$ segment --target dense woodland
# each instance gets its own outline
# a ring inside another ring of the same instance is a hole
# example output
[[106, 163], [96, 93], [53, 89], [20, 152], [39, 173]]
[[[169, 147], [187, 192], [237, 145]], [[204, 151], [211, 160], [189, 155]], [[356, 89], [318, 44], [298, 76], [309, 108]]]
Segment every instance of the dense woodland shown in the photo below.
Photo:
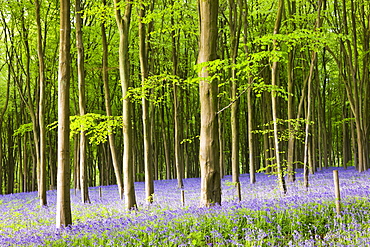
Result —
[[[133, 166], [130, 173], [136, 181], [164, 179], [178, 179], [178, 187], [183, 187], [182, 178], [201, 177], [200, 144], [202, 90], [198, 86], [204, 82], [201, 78], [207, 77], [217, 92], [215, 118], [218, 138], [211, 141], [220, 167], [220, 177], [230, 173], [237, 184], [239, 173], [249, 173], [251, 184], [255, 181], [254, 172], [278, 172], [281, 191], [286, 190], [284, 178], [293, 182], [295, 168], [304, 168], [306, 177], [318, 169], [330, 166], [355, 166], [359, 172], [369, 169], [369, 129], [370, 85], [369, 81], [370, 37], [370, 0], [325, 0], [311, 1], [285, 0], [219, 0], [213, 24], [217, 28], [208, 34], [215, 36], [214, 46], [217, 56], [207, 61], [199, 61], [200, 44], [204, 42], [200, 30], [214, 27], [201, 26], [202, 1], [190, 0], [85, 1], [75, 0], [69, 8], [71, 30], [70, 51], [71, 59], [69, 104], [70, 118], [70, 148], [71, 188], [78, 190], [87, 186], [118, 184], [121, 196], [123, 189], [122, 176], [125, 144], [131, 154]], [[38, 190], [42, 185], [47, 189], [55, 189], [57, 184], [58, 66], [60, 60], [60, 2], [55, 0], [1, 0], [0, 59], [0, 194], [6, 194]], [[130, 138], [124, 138], [122, 127], [127, 128], [127, 116], [129, 120]], [[122, 87], [122, 75], [129, 81], [128, 88]], [[125, 69], [120, 68], [120, 59], [125, 61]], [[210, 75], [203, 76], [205, 65]]]

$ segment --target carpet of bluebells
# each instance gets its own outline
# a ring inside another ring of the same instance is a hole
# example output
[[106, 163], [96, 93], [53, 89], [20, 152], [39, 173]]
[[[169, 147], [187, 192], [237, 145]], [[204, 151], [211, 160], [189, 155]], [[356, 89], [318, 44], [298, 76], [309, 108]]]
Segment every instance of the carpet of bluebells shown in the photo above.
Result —
[[[181, 193], [176, 180], [155, 181], [154, 203], [150, 205], [146, 204], [143, 182], [135, 183], [139, 211], [129, 212], [124, 209], [124, 202], [118, 198], [117, 186], [103, 186], [101, 198], [98, 187], [90, 188], [91, 204], [81, 204], [78, 192], [71, 191], [73, 226], [63, 229], [55, 229], [56, 191], [48, 191], [48, 207], [40, 207], [36, 192], [0, 196], [0, 246], [370, 246], [370, 172], [359, 173], [353, 168], [331, 168], [320, 171], [310, 176], [310, 187], [308, 191], [303, 187], [302, 170], [297, 171], [297, 182], [287, 184], [288, 190], [287, 195], [282, 195], [277, 188], [276, 177], [257, 173], [256, 184], [250, 184], [248, 174], [241, 175], [242, 201], [238, 201], [235, 187], [231, 182], [231, 176], [226, 176], [222, 181], [222, 205], [209, 208], [199, 208], [200, 178], [184, 179], [185, 205], [181, 204]], [[335, 212], [333, 173], [333, 169], [339, 170], [340, 183], [342, 199], [342, 213], [339, 217]]]

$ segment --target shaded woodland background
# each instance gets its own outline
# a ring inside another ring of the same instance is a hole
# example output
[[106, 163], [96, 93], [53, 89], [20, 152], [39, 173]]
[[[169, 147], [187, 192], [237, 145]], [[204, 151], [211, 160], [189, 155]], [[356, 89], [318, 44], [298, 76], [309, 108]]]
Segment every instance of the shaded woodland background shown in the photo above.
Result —
[[[274, 171], [276, 160], [274, 151], [272, 101], [271, 93], [277, 96], [276, 107], [281, 162], [290, 181], [295, 180], [292, 171], [306, 163], [311, 173], [323, 167], [354, 165], [360, 172], [368, 169], [370, 85], [369, 80], [370, 0], [288, 1], [280, 8], [276, 1], [220, 0], [218, 23], [218, 59], [208, 64], [219, 83], [219, 136], [221, 174], [253, 173], [260, 170]], [[129, 89], [133, 100], [132, 125], [134, 136], [134, 173], [136, 181], [144, 181], [143, 97], [147, 98], [151, 154], [150, 158], [154, 179], [200, 177], [199, 154], [200, 114], [197, 66], [199, 34], [198, 6], [195, 0], [175, 1], [171, 0], [133, 1], [129, 42], [130, 73], [133, 87]], [[59, 10], [58, 1], [1, 0], [0, 11], [1, 18], [0, 31], [0, 107], [0, 194], [37, 190], [40, 152], [45, 152], [48, 189], [56, 188], [57, 116], [57, 99], [59, 24]], [[119, 79], [118, 58], [119, 37], [112, 2], [100, 1], [82, 1], [82, 10], [77, 12], [73, 3], [71, 8], [72, 28], [72, 58], [70, 107], [71, 115], [71, 161], [73, 186], [79, 190], [80, 130], [83, 125], [89, 143], [86, 150], [86, 160], [89, 186], [116, 184], [112, 158], [112, 148], [108, 141], [108, 134], [114, 133], [114, 146], [117, 152], [118, 164], [122, 164], [123, 143], [122, 130], [122, 92]], [[78, 83], [78, 69], [81, 62], [78, 56], [76, 17], [77, 13], [82, 13], [83, 60], [85, 79], [85, 109], [80, 108], [81, 90]], [[140, 66], [139, 32], [140, 22], [146, 25], [145, 37], [148, 73], [143, 81]], [[282, 9], [280, 31], [276, 33], [277, 12]], [[276, 86], [272, 82], [273, 63], [278, 63], [276, 70]], [[40, 74], [39, 51], [44, 59], [44, 72]], [[45, 146], [40, 148], [41, 133], [45, 134]], [[44, 117], [45, 127], [40, 124], [40, 115]], [[144, 7], [145, 15], [139, 13]]]

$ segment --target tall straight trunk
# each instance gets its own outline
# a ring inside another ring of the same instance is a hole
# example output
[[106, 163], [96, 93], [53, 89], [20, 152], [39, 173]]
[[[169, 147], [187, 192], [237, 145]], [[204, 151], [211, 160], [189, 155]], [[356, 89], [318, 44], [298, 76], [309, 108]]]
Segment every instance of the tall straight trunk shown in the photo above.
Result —
[[[146, 198], [149, 203], [153, 202], [154, 187], [153, 178], [153, 169], [151, 140], [150, 123], [149, 100], [148, 101], [145, 91], [142, 100], [142, 112], [143, 128], [144, 150], [145, 181], [145, 186]], [[146, 44], [147, 43], [146, 34], [146, 29], [145, 25], [142, 21], [145, 16], [145, 7], [141, 2], [139, 13], [139, 54], [141, 74], [141, 78], [142, 82], [143, 90], [145, 90], [145, 82], [148, 77], [148, 52]]]
[[[6, 194], [12, 194], [14, 193], [14, 189], [15, 167], [14, 153], [13, 149], [14, 145], [13, 135], [14, 133], [12, 128], [7, 128], [7, 143], [8, 151], [7, 168], [6, 175], [7, 173], [6, 186]], [[8, 117], [8, 121], [7, 125], [9, 126], [13, 126], [11, 121], [13, 116]]]
[[58, 83], [58, 164], [57, 187], [56, 225], [57, 228], [65, 227], [72, 224], [72, 220], [70, 198], [70, 143], [69, 139], [70, 129], [69, 120], [70, 112], [69, 108], [70, 76], [70, 34], [71, 30], [70, 17], [70, 0], [60, 0], [60, 41], [59, 60]]
[[311, 103], [312, 79], [314, 70], [314, 66], [316, 61], [316, 52], [312, 52], [311, 59], [311, 61], [308, 80], [307, 83], [307, 111], [306, 116], [305, 133], [304, 154], [304, 187], [307, 188], [309, 187], [308, 179], [309, 171], [309, 147], [311, 138], [310, 137], [310, 131], [311, 111]]
[[[361, 99], [361, 89], [362, 91], [358, 70], [359, 63], [358, 60], [357, 36], [356, 17], [356, 6], [353, 0], [351, 0], [350, 3], [351, 7], [350, 7], [352, 27], [352, 34], [351, 39], [345, 39], [345, 46], [342, 42], [342, 48], [346, 53], [345, 59], [348, 76], [350, 78], [344, 80], [347, 93], [352, 113], [353, 113], [356, 130], [358, 165], [358, 170], [361, 172], [367, 169], [368, 163], [367, 165], [368, 159], [366, 156], [367, 151], [366, 150], [367, 143], [365, 143], [365, 132], [363, 124], [363, 118]], [[347, 12], [346, 1], [344, 0], [342, 1], [343, 11], [343, 30], [345, 35], [349, 35], [349, 30], [347, 16]], [[347, 50], [344, 49], [346, 45]]]
[[257, 181], [256, 180], [255, 174], [256, 170], [254, 156], [254, 149], [255, 147], [253, 137], [253, 118], [252, 97], [252, 80], [250, 77], [249, 80], [247, 92], [247, 97], [248, 117], [248, 139], [249, 159], [249, 169], [250, 183], [253, 184]]
[[[248, 141], [249, 157], [249, 169], [250, 183], [252, 184], [256, 182], [255, 171], [256, 173], [255, 151], [255, 147], [253, 137], [253, 109], [252, 96], [253, 82], [252, 78], [248, 78], [247, 101], [247, 111], [248, 109], [247, 121], [248, 131], [247, 135]], [[247, 1], [243, 0], [239, 0], [239, 4], [242, 9], [242, 13], [240, 17], [242, 18], [244, 35], [243, 40], [244, 44], [244, 48], [246, 56], [247, 57], [249, 53], [248, 45], [248, 31], [249, 27], [248, 18], [248, 8]]]
[[39, 170], [40, 173], [39, 178], [40, 180], [39, 187], [40, 205], [43, 206], [47, 204], [46, 192], [47, 188], [46, 183], [46, 179], [47, 175], [46, 170], [46, 136], [45, 115], [44, 111], [45, 107], [45, 87], [46, 89], [45, 80], [45, 69], [44, 60], [43, 43], [41, 22], [40, 13], [40, 5], [39, 0], [34, 1], [35, 6], [37, 30], [37, 51], [39, 63], [39, 113], [38, 117], [39, 125]]
[[174, 106], [174, 130], [175, 134], [174, 135], [174, 150], [176, 170], [177, 183], [177, 187], [179, 188], [183, 188], [184, 168], [180, 145], [180, 137], [182, 129], [180, 127], [180, 112], [179, 93], [180, 91], [178, 86], [175, 81], [173, 88]]
[[154, 171], [153, 178], [154, 180], [158, 180], [159, 179], [159, 175], [158, 158], [159, 157], [158, 152], [158, 140], [156, 132], [156, 128], [157, 126], [156, 121], [157, 115], [156, 108], [157, 107], [152, 104], [151, 103], [150, 110], [150, 118], [151, 122], [150, 126], [151, 126], [150, 130], [151, 134], [150, 133], [152, 140], [152, 151], [153, 167]]
[[[285, 194], [287, 190], [283, 173], [282, 165], [280, 159], [279, 140], [278, 136], [277, 121], [277, 98], [276, 91], [272, 90], [271, 94], [272, 100], [272, 110], [273, 130], [275, 155], [277, 170], [278, 182], [280, 191]], [[279, 6], [274, 28], [274, 34], [278, 34], [280, 28], [284, 6], [284, 0], [279, 0]], [[277, 86], [278, 72], [278, 62], [273, 62], [271, 70], [271, 83], [273, 87]], [[274, 50], [276, 46], [276, 39], [274, 42]]]
[[[184, 168], [183, 161], [183, 157], [180, 144], [181, 140], [181, 131], [183, 131], [181, 124], [181, 119], [180, 112], [181, 114], [180, 104], [181, 92], [179, 87], [175, 81], [173, 87], [174, 112], [174, 146], [175, 164], [176, 168], [177, 184], [178, 188], [183, 188]], [[171, 32], [172, 62], [172, 71], [173, 75], [178, 75], [178, 55], [177, 46], [178, 44], [176, 40], [176, 33], [174, 28]], [[174, 17], [172, 12], [171, 19], [171, 26], [175, 26], [175, 22]], [[171, 5], [174, 5], [175, 1], [171, 0]]]
[[[206, 66], [199, 70], [200, 83], [199, 88], [201, 112], [200, 150], [199, 153], [199, 158], [201, 170], [201, 195], [200, 202], [202, 206], [210, 206], [214, 204], [221, 204], [221, 185], [219, 161], [218, 118], [217, 114], [218, 98], [218, 85], [217, 80], [209, 81], [210, 74]], [[202, 0], [198, 2], [199, 6], [200, 26], [200, 38], [199, 47], [198, 64], [206, 63], [215, 60], [217, 57], [216, 51], [218, 31], [217, 25], [218, 15], [218, 0]]]
[[[223, 153], [224, 147], [224, 141], [223, 134], [224, 126], [222, 125], [222, 121], [223, 119], [221, 114], [219, 114], [218, 119], [218, 123], [219, 143], [220, 153], [219, 153], [220, 171], [220, 178], [222, 178], [224, 177], [226, 172], [225, 171], [225, 166], [224, 151]], [[220, 104], [219, 105], [220, 107]]]
[[126, 1], [123, 15], [121, 15], [121, 7], [122, 5], [120, 0], [113, 0], [117, 25], [118, 27], [120, 39], [119, 46], [119, 67], [123, 101], [123, 129], [124, 143], [123, 166], [124, 179], [123, 180], [124, 185], [125, 205], [126, 209], [131, 210], [137, 208], [134, 184], [134, 177], [133, 173], [134, 169], [133, 150], [134, 146], [132, 128], [132, 121], [131, 117], [132, 111], [132, 106], [131, 99], [128, 95], [128, 90], [131, 85], [129, 69], [129, 58], [128, 53], [130, 20], [131, 16], [132, 3], [128, 0]]
[[[2, 133], [2, 125], [4, 120], [4, 116], [7, 110], [9, 100], [10, 90], [10, 72], [8, 72], [7, 88], [6, 93], [5, 103], [4, 104], [0, 114], [0, 130]], [[4, 194], [3, 193], [3, 186], [2, 188], [3, 182], [3, 149], [2, 140], [3, 138], [0, 134], [0, 195]], [[11, 66], [9, 62], [8, 66]]]
[[[289, 136], [288, 142], [287, 159], [287, 166], [288, 178], [288, 182], [294, 182], [296, 178], [295, 174], [294, 163], [294, 156], [295, 138], [293, 135], [293, 131], [295, 130], [293, 125], [290, 121], [288, 122]], [[291, 50], [288, 54], [287, 68], [288, 94], [288, 120], [292, 120], [293, 120], [293, 97], [292, 95], [294, 91], [293, 74], [293, 53]]]
[[[311, 145], [310, 131], [311, 111], [311, 107], [312, 107], [311, 103], [312, 97], [311, 93], [312, 89], [312, 81], [314, 74], [315, 65], [317, 56], [317, 52], [316, 51], [312, 51], [308, 78], [307, 79], [307, 109], [306, 118], [305, 133], [304, 156], [304, 187], [308, 189], [309, 185], [308, 179], [309, 171], [309, 167], [310, 159], [309, 161], [310, 156], [309, 149]], [[316, 31], [320, 28], [321, 24], [321, 13], [322, 1], [319, 1], [319, 4], [317, 12], [317, 16], [314, 31]]]
[[[239, 101], [237, 93], [237, 83], [236, 72], [237, 72], [235, 68], [231, 68], [231, 98], [233, 102], [231, 106], [231, 156], [232, 178], [232, 182], [236, 184], [239, 183], [240, 168], [239, 143]], [[240, 31], [241, 25], [237, 25], [241, 23], [240, 19], [241, 15], [239, 15], [238, 6], [235, 2], [235, 0], [229, 0], [229, 17], [230, 39], [230, 55], [232, 64], [236, 64], [236, 58], [237, 60], [239, 41]]]
[[164, 112], [165, 108], [164, 104], [161, 108], [160, 118], [161, 124], [162, 140], [163, 138], [164, 153], [166, 169], [166, 179], [171, 179], [171, 172], [170, 155], [170, 151], [169, 149], [168, 138], [166, 134], [165, 123]]
[[[105, 24], [104, 21], [101, 25], [102, 41], [103, 56], [102, 61], [102, 78], [104, 86], [104, 91], [105, 107], [107, 116], [110, 117], [112, 116], [111, 101], [109, 84], [108, 63], [108, 45]], [[111, 153], [113, 166], [117, 184], [118, 188], [119, 198], [123, 200], [123, 192], [124, 188], [123, 185], [122, 170], [120, 165], [116, 146], [115, 141], [115, 134], [110, 131], [108, 135], [108, 139]], [[107, 5], [106, 0], [103, 0], [103, 6]]]
[[[34, 110], [33, 98], [31, 95], [31, 77], [30, 68], [31, 58], [29, 42], [29, 36], [28, 38], [29, 33], [28, 28], [25, 21], [24, 13], [22, 10], [22, 16], [21, 21], [23, 41], [25, 50], [25, 56], [26, 64], [24, 70], [26, 75], [25, 82], [26, 80], [25, 90], [24, 94], [19, 81], [17, 81], [21, 90], [18, 91], [21, 92], [21, 97], [29, 111], [32, 123], [33, 131], [32, 130], [35, 150], [35, 164], [37, 172], [37, 183], [38, 193], [39, 197], [41, 197], [40, 193], [42, 189], [40, 187], [40, 155], [39, 124], [39, 120], [37, 116], [38, 112]], [[43, 199], [41, 199], [39, 203], [43, 203]], [[15, 75], [13, 76], [16, 78], [19, 76]], [[12, 68], [14, 74], [15, 73], [13, 68]]]
[[[292, 120], [293, 120], [294, 104], [293, 94], [294, 92], [294, 82], [293, 84], [294, 76], [294, 50], [288, 52], [287, 67], [287, 78], [288, 104], [287, 106], [288, 120]], [[294, 182], [296, 178], [295, 174], [294, 163], [295, 138], [293, 135], [293, 131], [295, 131], [293, 124], [289, 121], [288, 123], [289, 137], [288, 141], [287, 160], [287, 167], [288, 177], [287, 175], [288, 182]], [[290, 18], [296, 14], [296, 0], [287, 1], [288, 9], [288, 18]], [[292, 29], [295, 31], [296, 27], [295, 23], [292, 23]]]
[[[77, 58], [78, 87], [79, 104], [79, 108], [80, 116], [86, 115], [86, 107], [85, 86], [85, 82], [84, 53], [84, 49], [82, 29], [82, 24], [83, 26], [81, 15], [82, 15], [81, 10], [82, 12], [81, 0], [75, 0], [76, 20], [76, 36]], [[87, 142], [85, 130], [83, 130], [84, 126], [81, 125], [80, 138], [80, 153], [79, 158], [80, 174], [81, 195], [81, 199], [83, 203], [90, 203], [89, 193], [88, 188], [87, 157], [86, 151], [87, 149]]]
[[73, 152], [73, 168], [74, 166], [73, 175], [74, 187], [75, 191], [77, 190], [81, 190], [81, 186], [80, 181], [81, 183], [80, 176], [80, 163], [79, 159], [80, 153], [80, 135], [76, 134], [74, 135]]
[[[55, 152], [54, 147], [58, 146], [55, 144], [56, 140], [56, 138], [50, 138], [49, 147], [49, 159], [50, 183], [50, 189], [52, 190], [56, 190], [56, 185], [57, 177], [56, 179], [57, 170], [55, 156]], [[25, 175], [24, 179], [26, 180], [27, 177]], [[28, 169], [24, 168], [24, 171], [28, 171], [26, 170]], [[27, 182], [28, 181], [25, 181], [25, 185]], [[26, 158], [25, 160], [27, 160]], [[25, 165], [26, 166], [26, 162]]]

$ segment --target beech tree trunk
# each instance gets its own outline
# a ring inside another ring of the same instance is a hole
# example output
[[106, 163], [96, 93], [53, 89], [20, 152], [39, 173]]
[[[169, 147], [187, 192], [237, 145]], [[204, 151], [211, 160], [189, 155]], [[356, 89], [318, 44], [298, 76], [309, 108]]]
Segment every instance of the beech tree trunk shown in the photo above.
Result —
[[134, 185], [134, 177], [133, 173], [134, 169], [133, 150], [134, 146], [132, 128], [132, 121], [131, 117], [132, 111], [132, 107], [131, 98], [127, 96], [128, 90], [131, 85], [129, 69], [128, 49], [129, 41], [129, 31], [131, 14], [132, 4], [129, 0], [126, 1], [123, 15], [121, 15], [120, 0], [113, 0], [114, 2], [115, 15], [120, 37], [119, 48], [119, 67], [123, 101], [123, 129], [124, 143], [123, 166], [124, 179], [123, 180], [124, 184], [125, 206], [127, 210], [137, 209]]
[[[272, 107], [272, 116], [273, 124], [275, 157], [277, 172], [279, 188], [281, 192], [285, 194], [287, 190], [283, 173], [282, 165], [280, 159], [280, 155], [279, 142], [277, 126], [277, 98], [276, 91], [273, 89], [271, 93], [272, 97], [271, 105]], [[284, 0], [279, 0], [279, 5], [274, 30], [274, 34], [278, 34], [280, 28], [284, 6]], [[272, 86], [277, 86], [278, 70], [278, 62], [276, 61], [272, 63], [271, 74], [272, 72], [271, 78]], [[274, 41], [274, 49], [276, 45], [276, 41]]]
[[[205, 65], [199, 72], [200, 81], [199, 90], [200, 96], [201, 116], [200, 149], [199, 158], [201, 170], [201, 198], [200, 200], [201, 206], [211, 206], [215, 204], [221, 204], [221, 185], [219, 160], [218, 119], [217, 113], [218, 99], [217, 95], [218, 91], [218, 84], [216, 80], [209, 81], [210, 73]], [[218, 11], [218, 0], [199, 0], [200, 32], [200, 36], [198, 64], [214, 61], [217, 57], [216, 51], [218, 31], [217, 25]]]
[[40, 205], [43, 206], [47, 204], [46, 191], [47, 190], [46, 181], [47, 174], [46, 171], [46, 132], [44, 108], [45, 108], [45, 76], [44, 55], [42, 43], [43, 41], [42, 35], [42, 31], [40, 13], [40, 5], [39, 0], [35, 0], [36, 23], [37, 27], [37, 50], [39, 66], [39, 106], [38, 104], [39, 110], [38, 120], [39, 124], [39, 174], [40, 172], [39, 178], [40, 180], [39, 185], [39, 189]]
[[[81, 17], [82, 13], [81, 0], [75, 0], [76, 18], [76, 36], [77, 58], [78, 87], [79, 103], [79, 108], [80, 116], [84, 116], [86, 114], [85, 83], [84, 53], [84, 49], [82, 33], [82, 19]], [[83, 126], [81, 126], [82, 130], [80, 132], [80, 153], [79, 157], [80, 175], [79, 180], [80, 178], [81, 194], [81, 199], [83, 203], [90, 203], [88, 187], [87, 159], [87, 140], [85, 131], [83, 130]]]
[[70, 112], [69, 103], [70, 81], [70, 34], [71, 30], [70, 17], [70, 0], [60, 0], [60, 41], [59, 60], [58, 83], [58, 163], [57, 186], [57, 198], [56, 221], [56, 227], [58, 228], [65, 227], [72, 224], [72, 220], [70, 198], [70, 142], [69, 138], [70, 130], [69, 120]]
[[[103, 54], [102, 63], [102, 78], [104, 86], [105, 105], [106, 113], [108, 117], [112, 116], [111, 101], [109, 84], [108, 65], [108, 45], [107, 41], [105, 24], [104, 21], [101, 25]], [[119, 198], [123, 200], [123, 191], [124, 191], [122, 175], [122, 170], [120, 166], [119, 161], [117, 150], [115, 142], [115, 134], [110, 131], [108, 138], [112, 159], [113, 166], [117, 184], [118, 188]], [[103, 0], [103, 5], [106, 6], [106, 0]]]
[[[142, 98], [142, 113], [143, 127], [144, 149], [144, 155], [145, 177], [145, 186], [146, 198], [147, 202], [152, 203], [153, 201], [154, 188], [153, 177], [153, 169], [152, 154], [150, 125], [149, 102], [147, 98], [146, 91]], [[145, 16], [145, 6], [141, 3], [139, 13], [139, 54], [140, 64], [142, 85], [145, 91], [145, 81], [148, 76], [148, 55], [146, 47], [146, 31], [145, 24], [141, 21]]]
[[[239, 183], [240, 168], [239, 167], [240, 164], [239, 149], [239, 101], [237, 93], [237, 86], [236, 69], [232, 67], [231, 72], [231, 98], [233, 102], [231, 106], [231, 153], [232, 181], [234, 184]], [[241, 25], [237, 25], [241, 22], [238, 7], [234, 0], [229, 0], [229, 17], [230, 39], [230, 55], [232, 64], [236, 64], [236, 58], [237, 60], [239, 42], [240, 30]]]

